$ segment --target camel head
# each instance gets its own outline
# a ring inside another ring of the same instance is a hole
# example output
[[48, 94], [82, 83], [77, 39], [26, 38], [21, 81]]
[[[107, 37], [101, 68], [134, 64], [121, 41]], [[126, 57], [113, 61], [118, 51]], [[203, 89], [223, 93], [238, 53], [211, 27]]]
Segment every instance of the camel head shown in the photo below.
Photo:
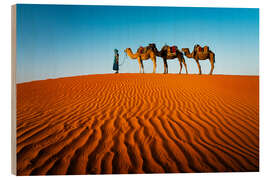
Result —
[[157, 48], [156, 47], [155, 43], [151, 43], [150, 42], [149, 47], [153, 48]]
[[138, 57], [137, 53], [135, 54], [134, 55], [131, 49], [132, 48], [126, 48], [124, 51], [126, 54], [127, 55], [132, 59], [136, 59]]
[[162, 47], [165, 48], [167, 49], [169, 46], [170, 45], [166, 44]]
[[189, 58], [193, 58], [194, 56], [194, 52], [190, 53], [189, 48], [182, 48], [182, 52], [183, 51], [185, 56]]
[[131, 48], [126, 48], [124, 51], [126, 54], [131, 51]]
[[155, 43], [150, 43], [148, 47], [154, 51], [156, 55], [159, 55], [159, 52], [157, 48]]
[[166, 44], [161, 48], [160, 52], [167, 52], [167, 51], [169, 47], [170, 46]]
[[182, 50], [183, 52], [187, 50], [189, 48], [182, 48]]
[[182, 51], [184, 52], [185, 56], [189, 50], [188, 48], [182, 48]]

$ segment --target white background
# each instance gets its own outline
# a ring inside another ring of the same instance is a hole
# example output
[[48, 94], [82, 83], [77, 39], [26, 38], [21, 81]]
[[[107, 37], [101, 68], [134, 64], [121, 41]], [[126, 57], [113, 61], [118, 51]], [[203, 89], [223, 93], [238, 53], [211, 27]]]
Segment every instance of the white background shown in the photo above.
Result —
[[[76, 178], [81, 179], [87, 179], [91, 178], [98, 179], [115, 179], [119, 180], [124, 179], [165, 179], [216, 179], [220, 180], [225, 179], [242, 179], [246, 180], [253, 179], [270, 179], [270, 147], [270, 129], [269, 116], [268, 114], [270, 110], [269, 106], [270, 80], [270, 59], [267, 55], [270, 53], [269, 38], [270, 30], [269, 26], [270, 20], [270, 7], [267, 0], [191, 0], [121, 0], [67, 0], [63, 1], [59, 0], [2, 0], [0, 7], [0, 58], [1, 65], [0, 66], [0, 106], [0, 175], [0, 179], [13, 179], [17, 178], [22, 179], [42, 179], [46, 178], [55, 179], [72, 179]], [[17, 177], [11, 174], [11, 5], [16, 4], [17, 3], [53, 4], [79, 4], [112, 5], [128, 5], [161, 6], [217, 7], [239, 7], [260, 8], [260, 172], [256, 173], [219, 173], [175, 174], [133, 175], [108, 175], [74, 176], [59, 176]]]

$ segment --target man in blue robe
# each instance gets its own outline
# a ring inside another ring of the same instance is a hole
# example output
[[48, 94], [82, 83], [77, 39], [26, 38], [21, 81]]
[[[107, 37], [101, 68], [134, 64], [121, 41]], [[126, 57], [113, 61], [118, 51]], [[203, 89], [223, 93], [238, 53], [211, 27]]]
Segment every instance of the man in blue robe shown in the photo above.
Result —
[[114, 73], [118, 73], [119, 69], [119, 57], [118, 50], [116, 49], [114, 49], [114, 53], [115, 53], [114, 57], [113, 70], [117, 71]]

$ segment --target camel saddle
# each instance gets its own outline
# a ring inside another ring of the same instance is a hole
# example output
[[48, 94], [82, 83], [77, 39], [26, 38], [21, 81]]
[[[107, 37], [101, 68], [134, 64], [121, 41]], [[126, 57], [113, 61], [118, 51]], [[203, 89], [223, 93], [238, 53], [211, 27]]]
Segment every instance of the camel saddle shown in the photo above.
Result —
[[196, 45], [197, 47], [196, 46], [196, 51], [199, 52], [205, 53], [209, 52], [209, 47], [208, 46], [204, 46], [203, 49], [200, 45]]
[[139, 47], [138, 51], [136, 52], [139, 52], [141, 54], [145, 54], [147, 52], [148, 48], [149, 47], [141, 47], [143, 46]]
[[171, 55], [176, 54], [177, 48], [177, 46], [172, 46], [167, 48], [169, 49], [167, 50], [168, 54], [173, 54]]

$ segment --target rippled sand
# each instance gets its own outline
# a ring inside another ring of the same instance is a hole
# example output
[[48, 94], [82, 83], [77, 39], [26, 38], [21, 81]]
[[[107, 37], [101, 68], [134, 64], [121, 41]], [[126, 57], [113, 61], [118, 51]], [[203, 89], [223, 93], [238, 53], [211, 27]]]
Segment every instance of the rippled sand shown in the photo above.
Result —
[[17, 84], [17, 175], [73, 174], [136, 173], [216, 172], [247, 171], [259, 171], [259, 76], [204, 75], [152, 74], [106, 74], [71, 77]]

